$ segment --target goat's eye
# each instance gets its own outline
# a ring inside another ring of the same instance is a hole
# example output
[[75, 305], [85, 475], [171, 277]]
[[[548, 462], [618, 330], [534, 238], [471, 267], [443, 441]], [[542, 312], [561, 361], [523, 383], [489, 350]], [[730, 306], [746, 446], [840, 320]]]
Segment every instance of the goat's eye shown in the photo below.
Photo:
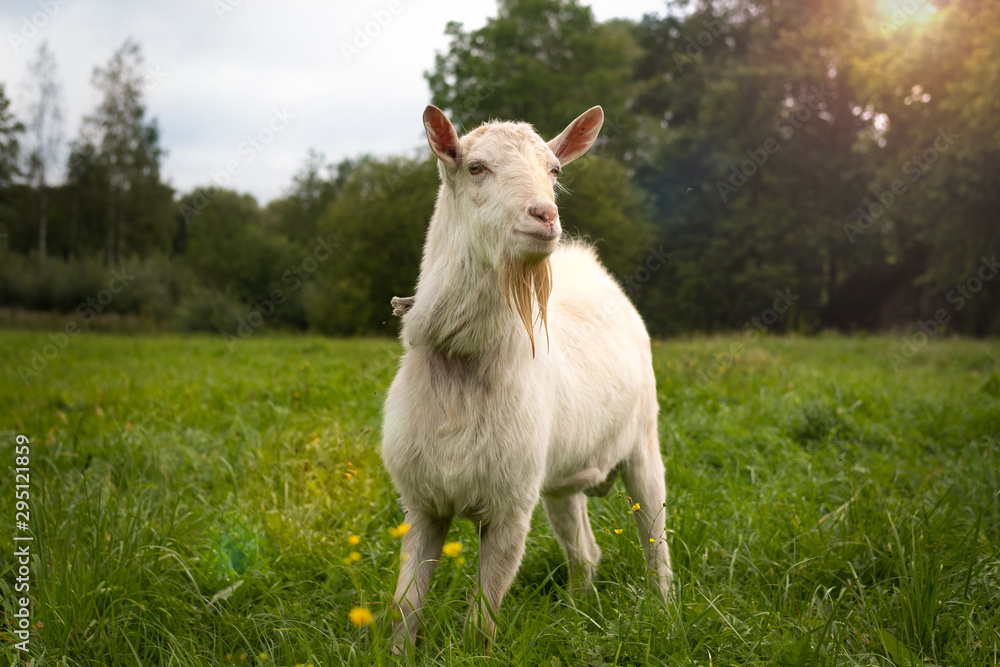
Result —
[[480, 163], [476, 162], [469, 165], [469, 173], [472, 175], [478, 175], [482, 173], [486, 168]]
[[550, 173], [555, 176], [559, 176], [561, 172], [561, 171], [560, 167], [554, 167], [551, 171]]

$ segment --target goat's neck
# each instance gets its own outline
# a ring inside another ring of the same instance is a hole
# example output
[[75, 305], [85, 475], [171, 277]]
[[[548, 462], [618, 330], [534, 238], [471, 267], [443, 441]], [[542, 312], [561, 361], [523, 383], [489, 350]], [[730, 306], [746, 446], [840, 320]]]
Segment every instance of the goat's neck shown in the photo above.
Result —
[[511, 309], [501, 290], [499, 272], [492, 262], [477, 251], [466, 225], [443, 224], [442, 216], [457, 213], [440, 203], [430, 225], [413, 309], [407, 314], [403, 334], [408, 343], [415, 346], [426, 346], [448, 355], [482, 358], [505, 356], [511, 346], [518, 348], [517, 355], [531, 357], [530, 345], [523, 326]]

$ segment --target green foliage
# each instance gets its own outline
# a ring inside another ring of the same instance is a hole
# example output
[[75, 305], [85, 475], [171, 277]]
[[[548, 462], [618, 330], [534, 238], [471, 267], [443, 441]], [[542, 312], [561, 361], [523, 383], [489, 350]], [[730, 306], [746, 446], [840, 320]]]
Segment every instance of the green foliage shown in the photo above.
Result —
[[628, 23], [611, 22], [602, 24], [595, 21], [592, 10], [574, 0], [505, 0], [500, 3], [498, 16], [488, 20], [484, 27], [472, 32], [464, 31], [461, 24], [449, 23], [445, 31], [451, 38], [449, 52], [437, 56], [434, 71], [426, 74], [434, 104], [448, 111], [451, 119], [467, 131], [492, 118], [522, 120], [532, 123], [543, 137], [550, 139], [560, 132], [577, 116], [596, 104], [601, 104], [610, 118], [620, 117], [624, 112], [630, 91], [634, 63], [641, 54]]
[[178, 293], [185, 281], [184, 268], [171, 263], [164, 255], [154, 255], [144, 258], [133, 258], [109, 270], [103, 258], [96, 254], [80, 257], [73, 263], [49, 262], [44, 265], [16, 253], [3, 253], [0, 265], [0, 302], [14, 307], [32, 310], [47, 310], [74, 315], [83, 323], [94, 319], [85, 316], [88, 311], [96, 313], [141, 316], [152, 325], [169, 321]]
[[[109, 266], [123, 261], [132, 253], [147, 254], [168, 249], [174, 232], [171, 205], [174, 191], [160, 180], [159, 168], [164, 152], [159, 143], [159, 130], [155, 119], [146, 121], [144, 101], [144, 62], [139, 45], [128, 39], [113, 55], [105, 68], [94, 68], [93, 84], [102, 95], [102, 100], [94, 113], [86, 118], [79, 137], [72, 145], [69, 161], [68, 180], [80, 207], [86, 207], [87, 217], [77, 218], [87, 226], [74, 236], [74, 250], [104, 249]], [[78, 247], [77, 240], [88, 245]]]
[[587, 238], [596, 245], [601, 259], [612, 275], [622, 279], [630, 277], [643, 262], [655, 237], [649, 196], [629, 178], [626, 168], [617, 160], [608, 154], [584, 156], [566, 166], [560, 178], [560, 183], [566, 190], [557, 196], [561, 224], [568, 235]]
[[306, 310], [310, 324], [324, 333], [351, 334], [388, 333], [395, 327], [395, 321], [388, 322], [391, 314], [390, 301], [392, 297], [410, 295], [414, 292], [425, 232], [432, 213], [439, 184], [436, 159], [390, 159], [383, 162], [367, 158], [355, 163], [339, 194], [318, 224], [320, 234], [329, 236], [337, 245], [335, 257], [319, 266], [314, 279], [305, 286]]
[[[728, 362], [729, 337], [656, 343], [653, 352], [661, 410], [659, 436], [667, 467], [667, 524], [679, 586], [677, 606], [665, 606], [647, 589], [642, 556], [621, 485], [589, 506], [602, 553], [595, 597], [571, 599], [563, 557], [541, 509], [534, 516], [524, 561], [499, 617], [499, 632], [490, 665], [751, 665], [990, 664], [997, 659], [1000, 521], [996, 459], [1000, 454], [1000, 399], [980, 388], [999, 372], [997, 342], [932, 340], [897, 374], [886, 359], [900, 341], [880, 337], [805, 339], [769, 337], [749, 346], [735, 363]], [[389, 604], [398, 567], [399, 543], [388, 531], [403, 519], [391, 484], [378, 459], [380, 408], [401, 350], [394, 341], [287, 337], [251, 338], [230, 352], [220, 337], [133, 337], [84, 334], [74, 338], [26, 385], [17, 370], [50, 340], [48, 334], [4, 331], [0, 333], [0, 406], [12, 430], [31, 437], [31, 512], [38, 557], [32, 564], [34, 588], [32, 662], [73, 665], [388, 665]], [[462, 645], [462, 627], [479, 556], [475, 526], [457, 520], [448, 539], [462, 542], [461, 560], [444, 556], [432, 582], [417, 665], [480, 664]], [[0, 541], [0, 609], [13, 613], [12, 542]], [[358, 630], [347, 619], [355, 605], [371, 609], [375, 623]], [[718, 363], [725, 370], [709, 381], [701, 371]], [[13, 641], [2, 642], [0, 654], [15, 661]], [[0, 451], [11, 461], [11, 438]]]
[[19, 158], [20, 154], [20, 136], [24, 131], [24, 125], [15, 118], [10, 108], [10, 101], [6, 94], [4, 83], [0, 83], [0, 189], [7, 187], [20, 172]]
[[[1000, 248], [996, 162], [1000, 159], [1000, 108], [993, 92], [1000, 81], [1000, 11], [997, 4], [975, 0], [894, 4], [859, 0], [706, 0], [669, 4], [664, 15], [602, 22], [579, 0], [505, 0], [482, 28], [447, 24], [448, 47], [426, 74], [432, 100], [467, 130], [489, 118], [526, 119], [548, 138], [593, 104], [603, 105], [607, 121], [592, 154], [565, 169], [559, 205], [566, 230], [593, 239], [610, 271], [623, 282], [652, 331], [660, 334], [739, 329], [770, 311], [778, 291], [794, 294], [794, 303], [766, 326], [771, 331], [913, 329], [943, 313], [948, 330], [979, 335], [1000, 333], [1000, 285], [989, 265]], [[0, 232], [8, 250], [27, 257], [36, 252], [67, 262], [101, 253], [110, 268], [129, 258], [167, 255], [192, 280], [171, 295], [171, 308], [185, 300], [176, 322], [215, 329], [272, 298], [276, 289], [288, 300], [266, 322], [333, 333], [388, 333], [387, 298], [412, 292], [437, 182], [432, 164], [401, 157], [345, 159], [334, 166], [319, 151], [310, 151], [284, 196], [261, 209], [247, 198], [200, 188], [175, 201], [158, 173], [163, 151], [155, 121], [147, 120], [142, 92], [140, 48], [130, 40], [93, 77], [102, 99], [71, 149], [67, 184], [12, 183], [0, 165]], [[11, 162], [19, 129], [0, 93], [0, 153]], [[326, 236], [340, 245], [337, 258], [304, 275], [296, 274]], [[46, 219], [46, 251], [41, 244], [41, 219]]]
[[210, 330], [233, 333], [251, 305], [272, 298], [276, 290], [289, 293], [276, 310], [272, 322], [304, 324], [300, 293], [287, 289], [293, 278], [291, 272], [303, 251], [282, 235], [267, 230], [263, 224], [263, 214], [253, 197], [219, 189], [197, 189], [181, 199], [178, 205], [178, 214], [185, 222], [186, 247], [184, 256], [186, 265], [191, 269], [193, 283], [185, 293], [178, 308], [177, 321], [185, 330]]
[[[915, 254], [920, 256], [918, 282], [929, 286], [933, 294], [945, 294], [978, 273], [984, 254], [989, 259], [1000, 247], [1000, 227], [991, 213], [1000, 206], [1000, 192], [994, 186], [1000, 154], [1000, 107], [995, 96], [988, 92], [1000, 84], [1000, 7], [996, 3], [962, 0], [942, 5], [935, 14], [933, 23], [911, 22], [883, 33], [880, 47], [862, 60], [858, 80], [864, 93], [859, 102], [887, 115], [887, 129], [880, 137], [883, 146], [868, 148], [879, 169], [877, 184], [883, 191], [894, 179], [904, 183], [908, 191], [888, 210], [884, 241], [887, 251], [897, 255]], [[957, 328], [979, 334], [1000, 332], [1000, 288], [991, 281], [964, 308]], [[891, 58], [895, 52], [908, 54], [905, 58]]]

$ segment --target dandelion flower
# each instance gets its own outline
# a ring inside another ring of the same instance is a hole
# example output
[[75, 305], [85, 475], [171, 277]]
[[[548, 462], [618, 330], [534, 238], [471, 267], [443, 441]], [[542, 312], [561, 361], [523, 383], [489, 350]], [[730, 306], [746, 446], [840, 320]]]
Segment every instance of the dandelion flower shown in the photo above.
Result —
[[449, 557], [453, 558], [457, 557], [460, 553], [462, 549], [462, 543], [457, 541], [455, 542], [449, 542], [444, 545], [442, 550], [445, 555]]
[[623, 529], [619, 528], [615, 528], [617, 529], [614, 529], [614, 533], [619, 535], [623, 533]]
[[351, 562], [354, 563], [361, 562], [362, 556], [358, 551], [351, 551], [348, 557]]
[[640, 505], [637, 501], [631, 508], [633, 512], [639, 511], [640, 507]]
[[360, 536], [356, 535], [350, 535], [348, 538], [348, 545], [355, 546], [359, 544], [361, 540]]
[[652, 543], [656, 542], [656, 538], [651, 537], [650, 539], [649, 537], [649, 542]]
[[389, 530], [390, 535], [395, 538], [399, 538], [404, 536], [410, 529], [410, 525], [404, 522], [395, 527], [391, 527]]
[[373, 617], [370, 611], [363, 607], [353, 607], [349, 613], [349, 620], [354, 626], [359, 628], [371, 624], [373, 621]]

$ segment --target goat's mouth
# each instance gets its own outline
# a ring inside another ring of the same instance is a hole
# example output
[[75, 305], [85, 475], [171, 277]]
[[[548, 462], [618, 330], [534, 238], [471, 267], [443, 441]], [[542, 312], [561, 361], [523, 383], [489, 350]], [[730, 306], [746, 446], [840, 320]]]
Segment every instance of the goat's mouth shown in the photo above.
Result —
[[561, 235], [561, 229], [555, 229], [548, 231], [536, 231], [532, 232], [515, 229], [513, 233], [523, 235], [544, 242], [550, 242], [558, 240]]

